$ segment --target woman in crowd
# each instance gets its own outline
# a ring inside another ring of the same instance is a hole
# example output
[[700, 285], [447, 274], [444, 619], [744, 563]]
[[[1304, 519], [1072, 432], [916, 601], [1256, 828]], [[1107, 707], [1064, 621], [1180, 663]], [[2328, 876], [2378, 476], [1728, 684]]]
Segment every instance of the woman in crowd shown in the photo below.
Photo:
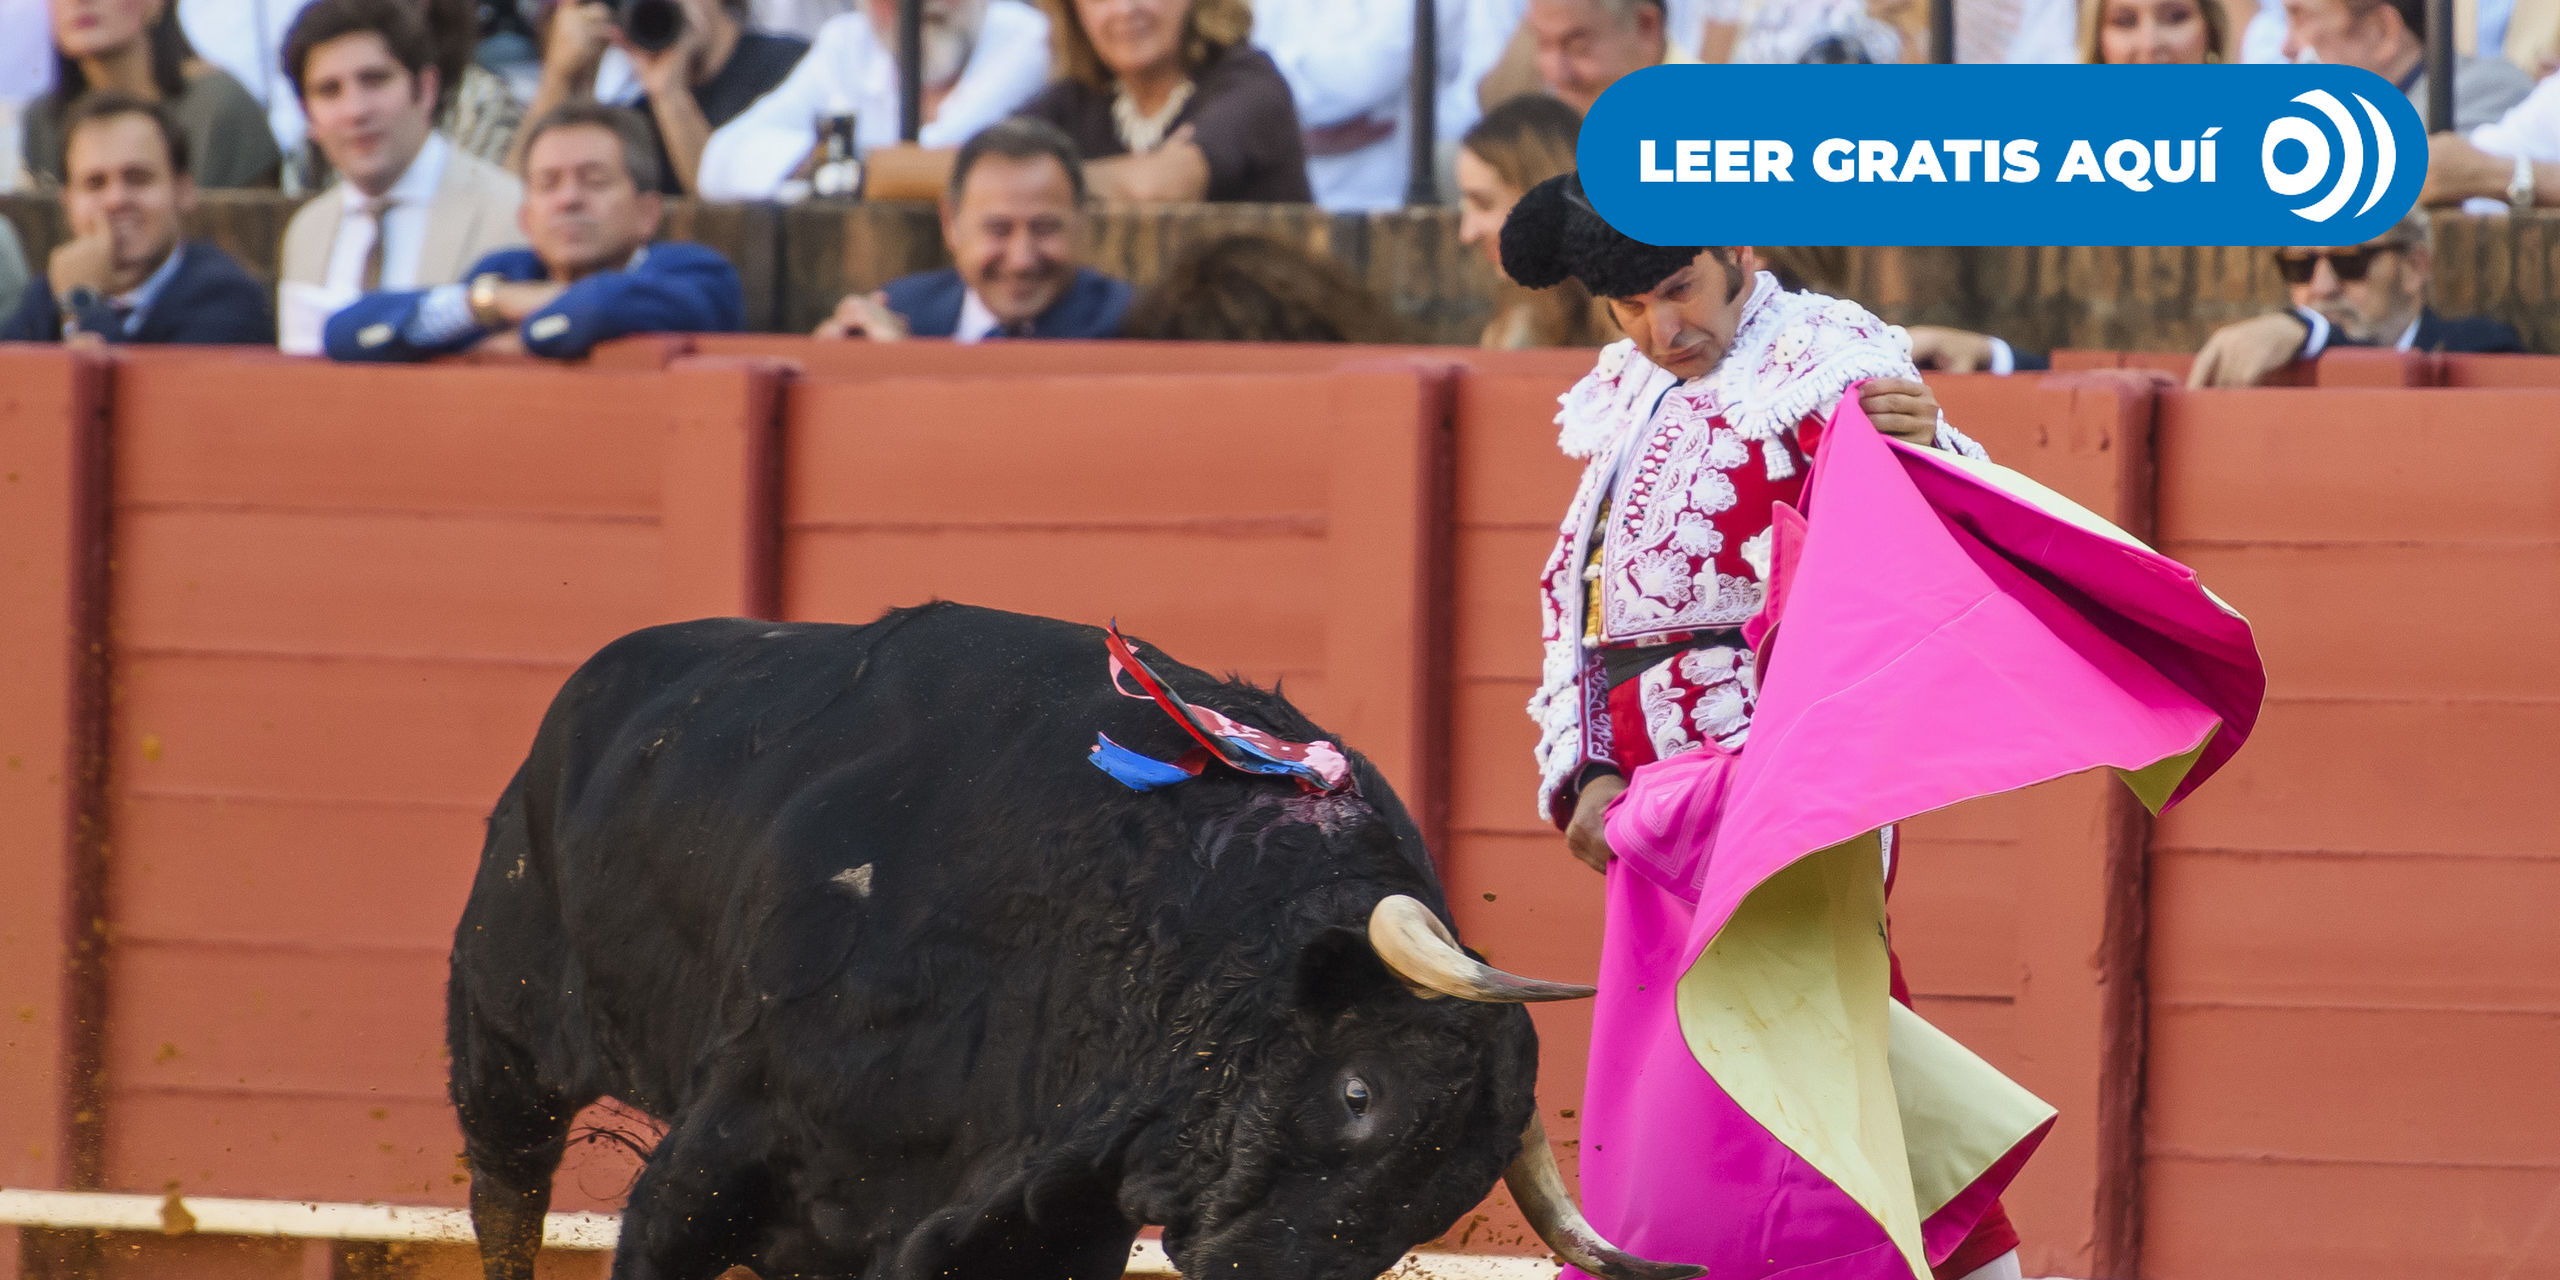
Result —
[[2226, 15], [2219, 0], [2082, 0], [2079, 39], [2082, 62], [2092, 64], [2191, 64], [2231, 61]]
[[[1569, 105], [1546, 94], [1524, 94], [1496, 105], [1463, 135], [1455, 162], [1456, 183], [1461, 197], [1460, 242], [1476, 247], [1498, 271], [1502, 268], [1499, 243], [1502, 224], [1523, 192], [1546, 179], [1573, 169], [1581, 116]], [[1618, 337], [1606, 313], [1577, 280], [1569, 279], [1549, 289], [1530, 290], [1506, 278], [1497, 295], [1493, 316], [1481, 335], [1480, 346], [1496, 349], [1602, 345]]]
[[262, 106], [235, 78], [195, 57], [181, 30], [169, 0], [52, 0], [51, 12], [56, 58], [55, 84], [51, 93], [28, 106], [23, 123], [23, 163], [29, 172], [52, 184], [63, 181], [65, 139], [60, 124], [73, 102], [91, 88], [110, 90], [165, 104], [188, 139], [194, 180], [199, 188], [273, 186], [282, 160]]
[[1073, 138], [1087, 159], [1087, 174], [1097, 197], [1144, 204], [1198, 201], [1301, 202], [1311, 200], [1301, 133], [1290, 89], [1270, 59], [1247, 43], [1253, 18], [1246, 0], [1040, 0], [1051, 19], [1055, 80], [1022, 110], [1056, 125]]
[[1337, 262], [1265, 236], [1242, 234], [1220, 237], [1186, 253], [1134, 302], [1123, 330], [1124, 337], [1176, 341], [1389, 343], [1403, 340], [1402, 326], [1379, 298]]

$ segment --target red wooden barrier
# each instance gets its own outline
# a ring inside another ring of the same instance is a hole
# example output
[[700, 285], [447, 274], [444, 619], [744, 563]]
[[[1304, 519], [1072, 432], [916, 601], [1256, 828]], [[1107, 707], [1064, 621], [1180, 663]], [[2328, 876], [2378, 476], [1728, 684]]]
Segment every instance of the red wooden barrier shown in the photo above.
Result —
[[[96, 756], [103, 746], [104, 511], [94, 498], [105, 475], [105, 358], [60, 349], [0, 347], [0, 599], [8, 603], [0, 634], [0, 1129], [0, 1185], [62, 1189], [91, 1183], [97, 1167], [92, 1123], [74, 1114], [92, 1110], [98, 954], [105, 941], [97, 898], [100, 844]], [[0, 1228], [0, 1249], [14, 1257], [16, 1240]]]
[[2255, 740], [2216, 781], [2160, 823], [2155, 837], [2145, 1273], [2162, 1277], [2560, 1276], [2553, 1188], [2560, 1185], [2560, 1113], [2550, 1087], [2560, 1055], [2559, 800], [2548, 775], [2560, 752], [2560, 505], [2560, 436], [2550, 392], [2484, 391], [2171, 393], [2160, 410], [2161, 540], [2253, 620], [2271, 675], [2268, 707]]
[[[770, 438], [777, 371], [729, 362], [645, 375], [523, 366], [426, 370], [335, 367], [277, 359], [123, 358], [114, 396], [116, 538], [110, 972], [104, 1182], [117, 1189], [452, 1204], [462, 1196], [440, 1047], [445, 953], [491, 805], [561, 678], [605, 639], [651, 621], [767, 605]], [[612, 1203], [627, 1180], [628, 1164], [588, 1159], [564, 1177], [558, 1208]]]
[[1440, 740], [1430, 667], [1438, 613], [1431, 589], [1439, 528], [1433, 500], [1446, 452], [1446, 371], [1405, 365], [1317, 376], [1254, 374], [852, 380], [810, 377], [791, 386], [785, 416], [788, 463], [784, 607], [790, 617], [865, 621], [888, 608], [941, 597], [1100, 624], [1112, 618], [1190, 664], [1285, 684], [1302, 709], [1372, 757], [1429, 824], [1438, 806], [1427, 772]]
[[[490, 804], [560, 677], [605, 638], [646, 621], [724, 611], [858, 619], [935, 595], [1123, 624], [1193, 662], [1272, 680], [1384, 766], [1432, 827], [1465, 936], [1507, 968], [1587, 978], [1595, 964], [1599, 887], [1532, 812], [1526, 699], [1538, 671], [1534, 582], [1576, 469], [1553, 451], [1553, 404], [1586, 355], [1048, 344], [827, 346], [796, 382], [745, 353], [812, 350], [771, 340], [626, 344], [593, 367], [336, 368], [245, 353], [0, 351], [0, 753], [0, 1183], [454, 1203], [459, 1197], [438, 1047], [443, 954]], [[2276, 683], [2260, 741], [2152, 839], [2104, 779], [2080, 778], [1914, 822], [1893, 927], [1927, 1013], [2063, 1109], [2062, 1124], [2010, 1196], [2034, 1273], [2131, 1277], [2287, 1276], [2429, 1271], [2560, 1276], [2560, 1234], [2545, 1223], [2560, 1133], [2546, 1078], [2560, 1055], [2560, 960], [2545, 919], [2560, 892], [2547, 764], [2560, 744], [2550, 641], [2560, 636], [2560, 448], [2550, 391], [2309, 390], [2190, 394], [2121, 374], [1932, 380], [1952, 417], [2004, 460], [2143, 533], [2159, 423], [2159, 536], [2258, 625]], [[110, 1274], [283, 1274], [313, 1256], [277, 1245], [219, 1258], [183, 1241], [106, 1261]], [[1540, 1008], [1550, 1128], [1571, 1142], [1588, 1008]], [[2544, 378], [2534, 358], [2442, 357], [2422, 366], [2461, 387]], [[616, 1203], [630, 1167], [589, 1154], [564, 1180], [560, 1208]], [[108, 903], [106, 980], [64, 967], [87, 897]], [[1448, 1243], [1517, 1253], [1536, 1247], [1498, 1201]], [[67, 637], [106, 635], [112, 686]], [[104, 1053], [104, 1090], [82, 1099], [83, 1052]], [[81, 758], [105, 744], [109, 777], [83, 791]], [[78, 1039], [83, 1000], [103, 1005], [102, 1038]]]

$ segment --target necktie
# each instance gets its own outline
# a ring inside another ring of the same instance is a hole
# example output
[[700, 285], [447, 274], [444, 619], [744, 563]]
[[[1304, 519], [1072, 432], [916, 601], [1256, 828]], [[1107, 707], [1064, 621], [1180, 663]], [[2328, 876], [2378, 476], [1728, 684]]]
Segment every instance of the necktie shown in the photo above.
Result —
[[387, 235], [385, 219], [394, 202], [387, 195], [366, 202], [363, 213], [373, 223], [373, 236], [364, 258], [360, 287], [364, 292], [371, 293], [380, 289]]
[[113, 335], [120, 338], [130, 337], [129, 330], [134, 309], [131, 304], [121, 301], [113, 301], [108, 304], [108, 309], [113, 321]]
[[1029, 320], [1017, 320], [1000, 325], [998, 332], [1002, 336], [1007, 338], [1022, 339], [1035, 337], [1034, 322]]

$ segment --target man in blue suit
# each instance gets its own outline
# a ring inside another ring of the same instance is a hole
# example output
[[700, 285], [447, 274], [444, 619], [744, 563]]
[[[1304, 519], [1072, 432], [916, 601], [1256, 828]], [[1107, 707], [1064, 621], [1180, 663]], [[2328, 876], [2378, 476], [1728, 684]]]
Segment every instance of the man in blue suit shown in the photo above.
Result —
[[207, 241], [181, 243], [181, 218], [194, 204], [195, 192], [187, 170], [187, 140], [159, 106], [120, 93], [94, 92], [83, 97], [66, 117], [66, 184], [61, 194], [72, 237], [52, 251], [46, 269], [30, 280], [14, 313], [0, 327], [0, 340], [50, 342], [83, 334], [110, 343], [273, 344], [275, 327], [264, 289], [224, 252]]
[[578, 358], [604, 340], [632, 333], [736, 331], [742, 327], [743, 297], [737, 272], [718, 252], [686, 242], [652, 242], [663, 216], [654, 143], [635, 116], [624, 108], [578, 103], [557, 108], [530, 127], [525, 152], [526, 193], [518, 220], [532, 247], [496, 251], [478, 262], [463, 284], [367, 295], [329, 317], [322, 346], [330, 358], [349, 361], [414, 361], [463, 350], [518, 351], [554, 358]]
[[818, 337], [862, 337], [886, 341], [912, 336], [950, 338], [963, 343], [999, 337], [1102, 338], [1116, 336], [1134, 292], [1128, 283], [1082, 267], [1084, 175], [1076, 145], [1064, 132], [1043, 121], [1017, 116], [979, 131], [957, 152], [941, 207], [942, 232], [956, 267], [905, 277], [870, 295], [849, 295], [815, 332]]

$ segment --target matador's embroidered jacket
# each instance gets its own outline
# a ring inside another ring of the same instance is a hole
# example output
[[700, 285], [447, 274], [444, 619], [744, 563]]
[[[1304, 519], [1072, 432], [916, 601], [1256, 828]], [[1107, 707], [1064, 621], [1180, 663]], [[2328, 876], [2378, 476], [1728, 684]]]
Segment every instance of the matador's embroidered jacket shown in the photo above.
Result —
[[[1544, 660], [1541, 684], [1528, 707], [1539, 726], [1540, 812], [1561, 828], [1570, 818], [1575, 784], [1585, 764], [1617, 762], [1613, 733], [1626, 731], [1628, 717], [1611, 718], [1604, 651], [1677, 646], [1635, 678], [1651, 758], [1667, 758], [1711, 741], [1732, 749], [1746, 738], [1758, 687], [1753, 655], [1737, 632], [1764, 604], [1773, 502], [1799, 503], [1809, 461], [1804, 445], [1822, 416], [1854, 383], [1881, 377], [1917, 378], [1906, 335], [1852, 302], [1807, 292], [1787, 292], [1766, 272], [1758, 274], [1727, 356], [1709, 373], [1685, 382], [1647, 361], [1628, 340], [1604, 348], [1594, 369], [1559, 400], [1560, 449], [1588, 463], [1542, 577]], [[1941, 421], [1938, 446], [1981, 457], [1981, 450]]]

